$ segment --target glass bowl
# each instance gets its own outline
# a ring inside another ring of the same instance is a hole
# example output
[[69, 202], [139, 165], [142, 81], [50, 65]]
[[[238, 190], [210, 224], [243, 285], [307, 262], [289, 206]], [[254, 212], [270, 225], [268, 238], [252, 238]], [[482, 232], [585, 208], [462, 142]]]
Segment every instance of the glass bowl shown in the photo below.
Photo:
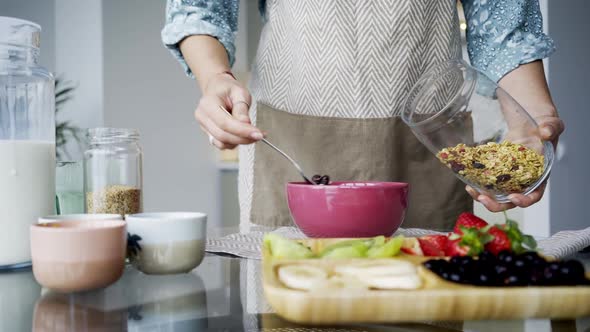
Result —
[[484, 74], [472, 67], [462, 60], [450, 60], [430, 69], [421, 77], [411, 90], [404, 106], [402, 118], [421, 142], [446, 166], [461, 180], [479, 192], [487, 195], [502, 203], [509, 202], [508, 196], [513, 193], [529, 194], [539, 187], [547, 178], [554, 160], [554, 148], [551, 142], [542, 141], [537, 123], [510, 95]]

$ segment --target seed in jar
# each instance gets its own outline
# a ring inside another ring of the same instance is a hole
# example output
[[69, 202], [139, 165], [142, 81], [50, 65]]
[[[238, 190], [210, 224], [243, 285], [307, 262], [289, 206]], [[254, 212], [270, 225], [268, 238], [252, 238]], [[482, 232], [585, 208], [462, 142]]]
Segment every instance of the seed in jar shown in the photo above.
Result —
[[112, 185], [105, 188], [87, 193], [86, 201], [88, 213], [95, 213], [118, 214], [123, 215], [137, 213], [141, 212], [141, 191], [138, 189], [133, 187], [120, 185]]

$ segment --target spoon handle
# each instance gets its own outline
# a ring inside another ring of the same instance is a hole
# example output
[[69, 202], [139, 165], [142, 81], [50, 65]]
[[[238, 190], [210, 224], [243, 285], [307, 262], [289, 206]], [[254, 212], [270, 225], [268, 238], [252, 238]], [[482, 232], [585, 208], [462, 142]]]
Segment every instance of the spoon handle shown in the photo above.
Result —
[[[304, 180], [310, 184], [316, 184], [308, 178], [304, 173], [302, 169], [299, 164], [294, 161], [290, 156], [285, 153], [280, 149], [266, 139], [264, 137], [261, 141], [266, 144], [280, 154], [290, 162], [291, 162], [294, 167], [296, 168], [299, 173], [304, 179]], [[219, 108], [229, 115], [230, 116], [232, 115], [231, 114], [228, 110], [221, 106], [219, 106]]]
[[301, 167], [289, 156], [266, 139], [264, 137], [261, 141], [263, 142], [279, 153], [289, 161], [290, 161], [300, 174], [306, 181], [307, 182], [311, 184], [316, 184], [308, 178], [307, 177], [304, 173]]

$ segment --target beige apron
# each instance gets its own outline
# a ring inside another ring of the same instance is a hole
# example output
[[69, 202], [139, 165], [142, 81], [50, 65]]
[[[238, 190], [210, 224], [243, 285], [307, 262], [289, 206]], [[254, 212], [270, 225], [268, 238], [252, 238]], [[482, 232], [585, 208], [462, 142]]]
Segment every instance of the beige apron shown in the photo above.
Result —
[[[266, 19], [253, 69], [251, 88], [254, 101], [251, 110], [254, 123], [261, 129], [269, 132], [269, 139], [298, 161], [308, 174], [329, 174], [334, 181], [401, 181], [410, 183], [409, 208], [403, 226], [444, 230], [451, 229], [458, 213], [472, 210], [472, 202], [461, 183], [419, 142], [399, 117], [408, 92], [423, 72], [435, 64], [461, 56], [459, 26], [455, 0], [370, 0], [267, 0]], [[242, 225], [257, 225], [274, 227], [292, 224], [285, 196], [285, 183], [302, 179], [289, 163], [265, 145], [241, 146], [239, 193]]]

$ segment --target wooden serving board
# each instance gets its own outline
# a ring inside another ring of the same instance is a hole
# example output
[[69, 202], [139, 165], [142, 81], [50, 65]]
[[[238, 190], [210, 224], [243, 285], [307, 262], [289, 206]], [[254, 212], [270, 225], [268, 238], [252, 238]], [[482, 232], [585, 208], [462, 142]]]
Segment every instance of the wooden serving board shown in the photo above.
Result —
[[[590, 316], [590, 286], [548, 287], [483, 287], [455, 284], [444, 280], [420, 265], [419, 272], [424, 281], [424, 286], [417, 290], [328, 290], [316, 292], [301, 291], [288, 288], [279, 281], [275, 270], [282, 265], [301, 263], [319, 265], [331, 271], [335, 266], [344, 262], [351, 262], [359, 259], [342, 260], [316, 259], [296, 260], [272, 259], [268, 247], [263, 247], [263, 284], [265, 297], [277, 314], [287, 320], [297, 323], [319, 325], [353, 323], [387, 323], [432, 320], [452, 321], [457, 320], [480, 320], [538, 318], [572, 318]], [[302, 241], [316, 252], [336, 240], [333, 239], [315, 239]], [[402, 254], [395, 258], [410, 261], [418, 265], [429, 258], [410, 256]]]

